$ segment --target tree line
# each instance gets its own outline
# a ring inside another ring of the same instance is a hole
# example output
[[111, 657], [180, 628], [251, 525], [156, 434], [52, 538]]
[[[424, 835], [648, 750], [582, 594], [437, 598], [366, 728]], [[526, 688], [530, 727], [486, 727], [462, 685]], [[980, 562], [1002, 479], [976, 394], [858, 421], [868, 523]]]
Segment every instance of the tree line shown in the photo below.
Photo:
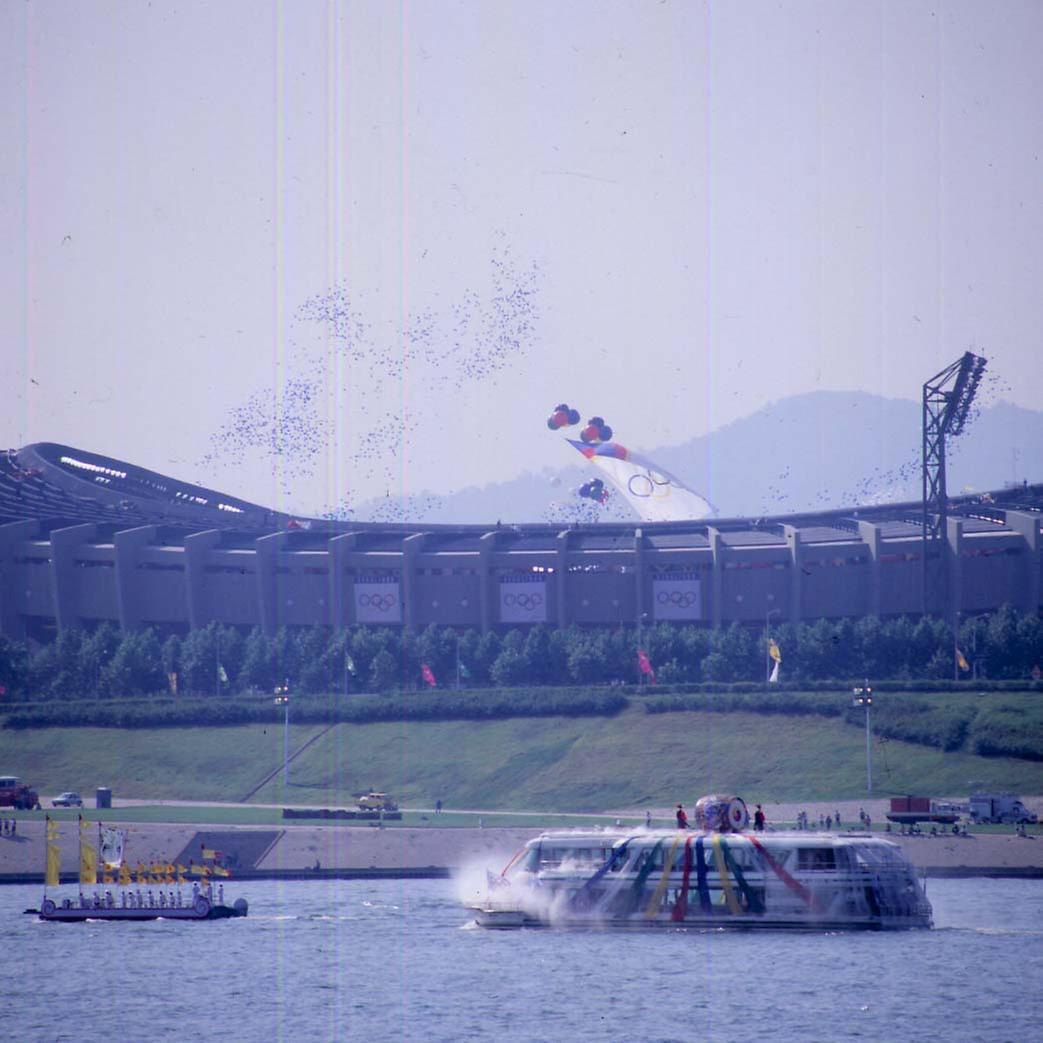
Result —
[[[535, 627], [483, 634], [433, 625], [418, 633], [389, 628], [358, 626], [336, 631], [326, 627], [282, 628], [271, 638], [258, 628], [247, 632], [214, 623], [181, 636], [160, 637], [153, 629], [125, 632], [108, 623], [90, 631], [66, 628], [52, 643], [37, 645], [0, 636], [0, 684], [8, 699], [59, 700], [168, 693], [204, 695], [267, 692], [285, 684], [294, 692], [381, 692], [429, 687], [424, 667], [437, 688], [548, 685], [633, 684], [641, 679], [636, 650], [643, 648], [660, 684], [758, 682], [766, 677], [766, 632], [736, 624], [717, 629], [661, 623], [641, 630], [625, 627], [592, 629]], [[953, 679], [957, 660], [962, 658], [961, 678], [1027, 679], [1038, 675], [1043, 659], [1043, 623], [1037, 614], [1021, 614], [1007, 605], [991, 614], [963, 620], [956, 641], [948, 624], [934, 618], [863, 619], [781, 624], [770, 629], [781, 655], [781, 679], [796, 682], [861, 679], [905, 681]]]

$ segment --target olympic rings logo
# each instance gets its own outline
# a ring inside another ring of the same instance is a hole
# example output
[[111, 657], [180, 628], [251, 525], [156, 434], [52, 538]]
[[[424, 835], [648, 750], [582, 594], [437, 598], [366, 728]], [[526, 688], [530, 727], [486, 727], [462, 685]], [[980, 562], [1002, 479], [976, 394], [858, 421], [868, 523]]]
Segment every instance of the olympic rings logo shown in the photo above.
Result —
[[539, 608], [543, 603], [543, 595], [538, 593], [530, 594], [520, 594], [506, 593], [503, 598], [503, 603], [505, 607], [516, 607], [526, 611], [532, 611]]
[[695, 603], [697, 596], [696, 592], [691, 590], [685, 591], [675, 590], [670, 592], [660, 591], [656, 596], [657, 602], [662, 605], [670, 605], [682, 608], [690, 607]]
[[357, 598], [359, 608], [371, 608], [381, 612], [387, 612], [395, 605], [396, 599], [394, 595], [390, 594], [378, 594], [358, 593]]
[[630, 493], [634, 496], [640, 498], [664, 498], [670, 495], [671, 480], [649, 469], [645, 473], [632, 475], [628, 480], [627, 486]]

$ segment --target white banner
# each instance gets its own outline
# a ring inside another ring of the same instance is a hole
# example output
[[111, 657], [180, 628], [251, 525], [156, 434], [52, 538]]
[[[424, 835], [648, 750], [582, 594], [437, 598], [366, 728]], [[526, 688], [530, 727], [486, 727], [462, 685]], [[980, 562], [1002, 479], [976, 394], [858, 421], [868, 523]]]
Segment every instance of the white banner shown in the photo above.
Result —
[[104, 827], [101, 831], [100, 858], [105, 868], [118, 868], [123, 864], [124, 852], [125, 831], [113, 828]]
[[373, 579], [366, 581], [356, 581], [354, 585], [355, 620], [360, 623], [399, 623], [402, 619], [402, 608], [400, 594], [400, 583], [396, 580], [385, 581]]
[[701, 581], [696, 573], [677, 573], [671, 575], [669, 579], [653, 579], [653, 617], [657, 620], [695, 620], [701, 618]]
[[531, 580], [525, 577], [502, 576], [500, 584], [500, 621], [506, 623], [541, 623], [547, 621], [547, 583], [543, 580]]

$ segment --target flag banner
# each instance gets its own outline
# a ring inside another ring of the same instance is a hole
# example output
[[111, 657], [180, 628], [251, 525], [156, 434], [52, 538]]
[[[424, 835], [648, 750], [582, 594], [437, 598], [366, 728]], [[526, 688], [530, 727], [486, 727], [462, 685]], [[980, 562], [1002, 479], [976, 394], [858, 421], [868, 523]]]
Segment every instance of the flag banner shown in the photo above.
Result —
[[218, 676], [221, 683], [227, 684], [229, 680], [227, 673], [223, 665], [219, 663], [218, 670]]
[[97, 884], [97, 854], [94, 845], [81, 839], [80, 854], [80, 865], [79, 880], [80, 884], [91, 885]]
[[645, 651], [641, 649], [637, 649], [637, 655], [640, 672], [649, 677], [652, 684], [656, 684], [656, 679], [653, 667]]
[[176, 866], [177, 882], [180, 885], [184, 883], [184, 878], [189, 872], [188, 868], [179, 864]]
[[459, 665], [459, 674], [462, 679], [470, 679], [472, 675], [470, 670], [465, 663], [461, 662]]
[[968, 672], [972, 669], [961, 650], [958, 648], [955, 650], [956, 662], [960, 670], [964, 672]]
[[547, 585], [545, 580], [531, 578], [528, 574], [520, 573], [500, 576], [499, 593], [500, 621], [506, 623], [542, 623], [547, 621]]
[[402, 621], [402, 607], [399, 582], [393, 579], [383, 580], [378, 577], [369, 577], [354, 584], [355, 621], [359, 623], [398, 623]]
[[769, 677], [769, 683], [777, 683], [779, 679], [780, 666], [781, 660], [775, 660], [772, 670]]
[[142, 863], [138, 863], [135, 869], [136, 882], [140, 885], [149, 883], [148, 876], [148, 867]]
[[122, 865], [124, 856], [125, 831], [114, 828], [106, 827], [101, 829], [100, 854], [102, 863], [107, 868], [117, 868]]
[[171, 694], [175, 696], [178, 694], [178, 675], [175, 671], [168, 673], [168, 683]]
[[226, 878], [231, 876], [231, 872], [227, 869], [216, 864], [213, 868], [214, 875]]
[[47, 828], [45, 886], [57, 886], [60, 881], [60, 850], [56, 842], [57, 832], [52, 832], [51, 823], [48, 818]]
[[354, 676], [357, 672], [355, 662], [352, 656], [348, 654], [345, 659], [345, 667], [348, 673]]
[[190, 868], [191, 875], [202, 876], [206, 877], [206, 876], [210, 875], [211, 871], [210, 867], [193, 864]]
[[697, 573], [671, 573], [668, 578], [653, 578], [652, 589], [653, 618], [657, 620], [695, 620], [701, 618], [701, 582]]
[[203, 860], [216, 860], [221, 857], [221, 853], [215, 849], [209, 849], [205, 847], [202, 847], [201, 852], [201, 856]]
[[421, 666], [421, 674], [424, 682], [433, 688], [437, 686], [436, 678], [431, 668], [428, 664], [424, 663]]
[[768, 651], [771, 658], [773, 660], [777, 663], [781, 663], [782, 659], [781, 655], [781, 651], [778, 645], [774, 639], [770, 639], [769, 642]]
[[130, 867], [125, 861], [119, 868], [119, 872], [118, 883], [122, 886], [129, 886], [132, 882], [132, 876]]

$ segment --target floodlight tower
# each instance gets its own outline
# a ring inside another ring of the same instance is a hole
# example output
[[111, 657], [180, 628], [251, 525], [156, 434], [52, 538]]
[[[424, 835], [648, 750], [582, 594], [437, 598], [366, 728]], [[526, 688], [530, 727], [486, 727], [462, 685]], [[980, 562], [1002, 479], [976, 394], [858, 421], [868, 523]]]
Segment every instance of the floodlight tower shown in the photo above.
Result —
[[923, 613], [944, 612], [948, 607], [948, 571], [944, 545], [947, 535], [946, 436], [961, 434], [986, 365], [986, 359], [968, 351], [960, 358], [923, 385], [922, 455], [923, 525], [922, 536], [923, 584]]

